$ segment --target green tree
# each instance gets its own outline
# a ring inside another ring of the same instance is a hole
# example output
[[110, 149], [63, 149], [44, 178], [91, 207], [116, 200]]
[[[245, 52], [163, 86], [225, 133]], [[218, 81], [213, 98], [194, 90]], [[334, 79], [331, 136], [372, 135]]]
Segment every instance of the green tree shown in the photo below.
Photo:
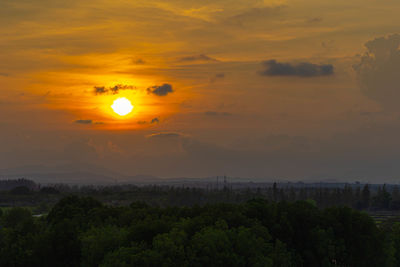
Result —
[[127, 230], [111, 225], [106, 226], [97, 228], [92, 228], [83, 234], [81, 238], [82, 256], [82, 266], [98, 266], [103, 260], [103, 258], [108, 252], [113, 251], [119, 248], [127, 245]]

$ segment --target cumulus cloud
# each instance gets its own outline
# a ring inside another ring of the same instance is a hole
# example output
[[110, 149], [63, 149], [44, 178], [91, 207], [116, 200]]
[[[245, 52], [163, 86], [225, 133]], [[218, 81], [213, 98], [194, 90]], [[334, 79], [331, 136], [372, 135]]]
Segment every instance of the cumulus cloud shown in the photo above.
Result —
[[400, 65], [400, 52], [399, 48], [400, 44], [400, 34], [395, 34], [385, 37], [377, 38], [366, 43], [365, 46], [368, 50], [361, 58], [359, 63], [354, 66], [354, 68], [357, 74], [361, 90], [367, 97], [380, 103], [384, 107], [388, 109], [398, 108], [398, 103], [400, 96], [400, 77], [399, 73]]
[[91, 124], [94, 122], [91, 120], [76, 120], [75, 123], [80, 124]]
[[105, 86], [94, 86], [94, 92], [96, 95], [107, 94], [114, 94], [112, 95], [118, 94], [120, 90], [132, 90], [136, 89], [136, 87], [131, 85], [127, 85], [117, 84], [117, 85], [110, 87], [106, 88]]
[[184, 62], [201, 61], [219, 61], [216, 59], [203, 54], [199, 54], [201, 55], [196, 55], [183, 57], [179, 59], [179, 61]]
[[168, 94], [173, 92], [172, 85], [166, 83], [160, 86], [154, 86], [147, 88], [147, 92], [153, 94], [157, 95], [158, 96], [164, 96], [168, 95]]
[[278, 62], [275, 60], [269, 60], [262, 63], [266, 70], [261, 71], [259, 75], [268, 76], [288, 76], [307, 77], [326, 76], [334, 74], [334, 69], [333, 65], [329, 64], [324, 64], [320, 65], [306, 62], [298, 63], [300, 64], [282, 63]]

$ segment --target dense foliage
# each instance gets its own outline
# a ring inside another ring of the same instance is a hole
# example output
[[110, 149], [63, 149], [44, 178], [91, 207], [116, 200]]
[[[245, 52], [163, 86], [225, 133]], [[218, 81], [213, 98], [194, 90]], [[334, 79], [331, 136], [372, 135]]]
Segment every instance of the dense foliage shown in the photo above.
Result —
[[241, 204], [209, 204], [202, 206], [161, 208], [140, 202], [135, 202], [128, 206], [111, 207], [89, 197], [68, 196], [55, 205], [47, 216], [33, 217], [29, 210], [21, 208], [14, 208], [4, 211], [0, 218], [0, 266], [198, 266], [400, 266], [400, 225], [393, 223], [379, 229], [367, 214], [345, 207], [333, 207], [322, 210], [317, 208], [312, 201], [282, 202], [272, 202], [261, 199], [254, 199]]

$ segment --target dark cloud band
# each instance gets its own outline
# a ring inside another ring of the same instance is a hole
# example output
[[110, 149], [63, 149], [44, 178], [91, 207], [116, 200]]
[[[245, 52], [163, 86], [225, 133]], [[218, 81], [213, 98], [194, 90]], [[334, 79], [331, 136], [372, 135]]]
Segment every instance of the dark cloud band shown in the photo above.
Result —
[[274, 60], [269, 60], [262, 63], [266, 70], [261, 71], [259, 75], [266, 76], [288, 76], [307, 77], [326, 76], [334, 74], [334, 69], [333, 65], [329, 64], [324, 64], [320, 65], [306, 62], [300, 63], [295, 65], [290, 63], [281, 63]]
[[75, 123], [80, 124], [91, 124], [94, 122], [91, 120], [76, 120]]

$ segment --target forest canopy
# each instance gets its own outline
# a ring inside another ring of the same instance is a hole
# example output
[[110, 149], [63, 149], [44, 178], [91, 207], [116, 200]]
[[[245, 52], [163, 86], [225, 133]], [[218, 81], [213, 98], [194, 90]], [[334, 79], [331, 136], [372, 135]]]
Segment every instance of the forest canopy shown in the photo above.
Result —
[[109, 206], [90, 197], [80, 197], [71, 195], [60, 200], [51, 210], [47, 216], [33, 217], [29, 209], [13, 208], [3, 212], [0, 221], [0, 266], [182, 266], [397, 266], [400, 262], [400, 227], [396, 223], [387, 228], [378, 228], [372, 219], [365, 213], [346, 207], [317, 208], [313, 201], [277, 202], [260, 199], [254, 199], [241, 204], [217, 204], [195, 205], [191, 207], [162, 207], [152, 206], [142, 202], [134, 202], [128, 206]]

